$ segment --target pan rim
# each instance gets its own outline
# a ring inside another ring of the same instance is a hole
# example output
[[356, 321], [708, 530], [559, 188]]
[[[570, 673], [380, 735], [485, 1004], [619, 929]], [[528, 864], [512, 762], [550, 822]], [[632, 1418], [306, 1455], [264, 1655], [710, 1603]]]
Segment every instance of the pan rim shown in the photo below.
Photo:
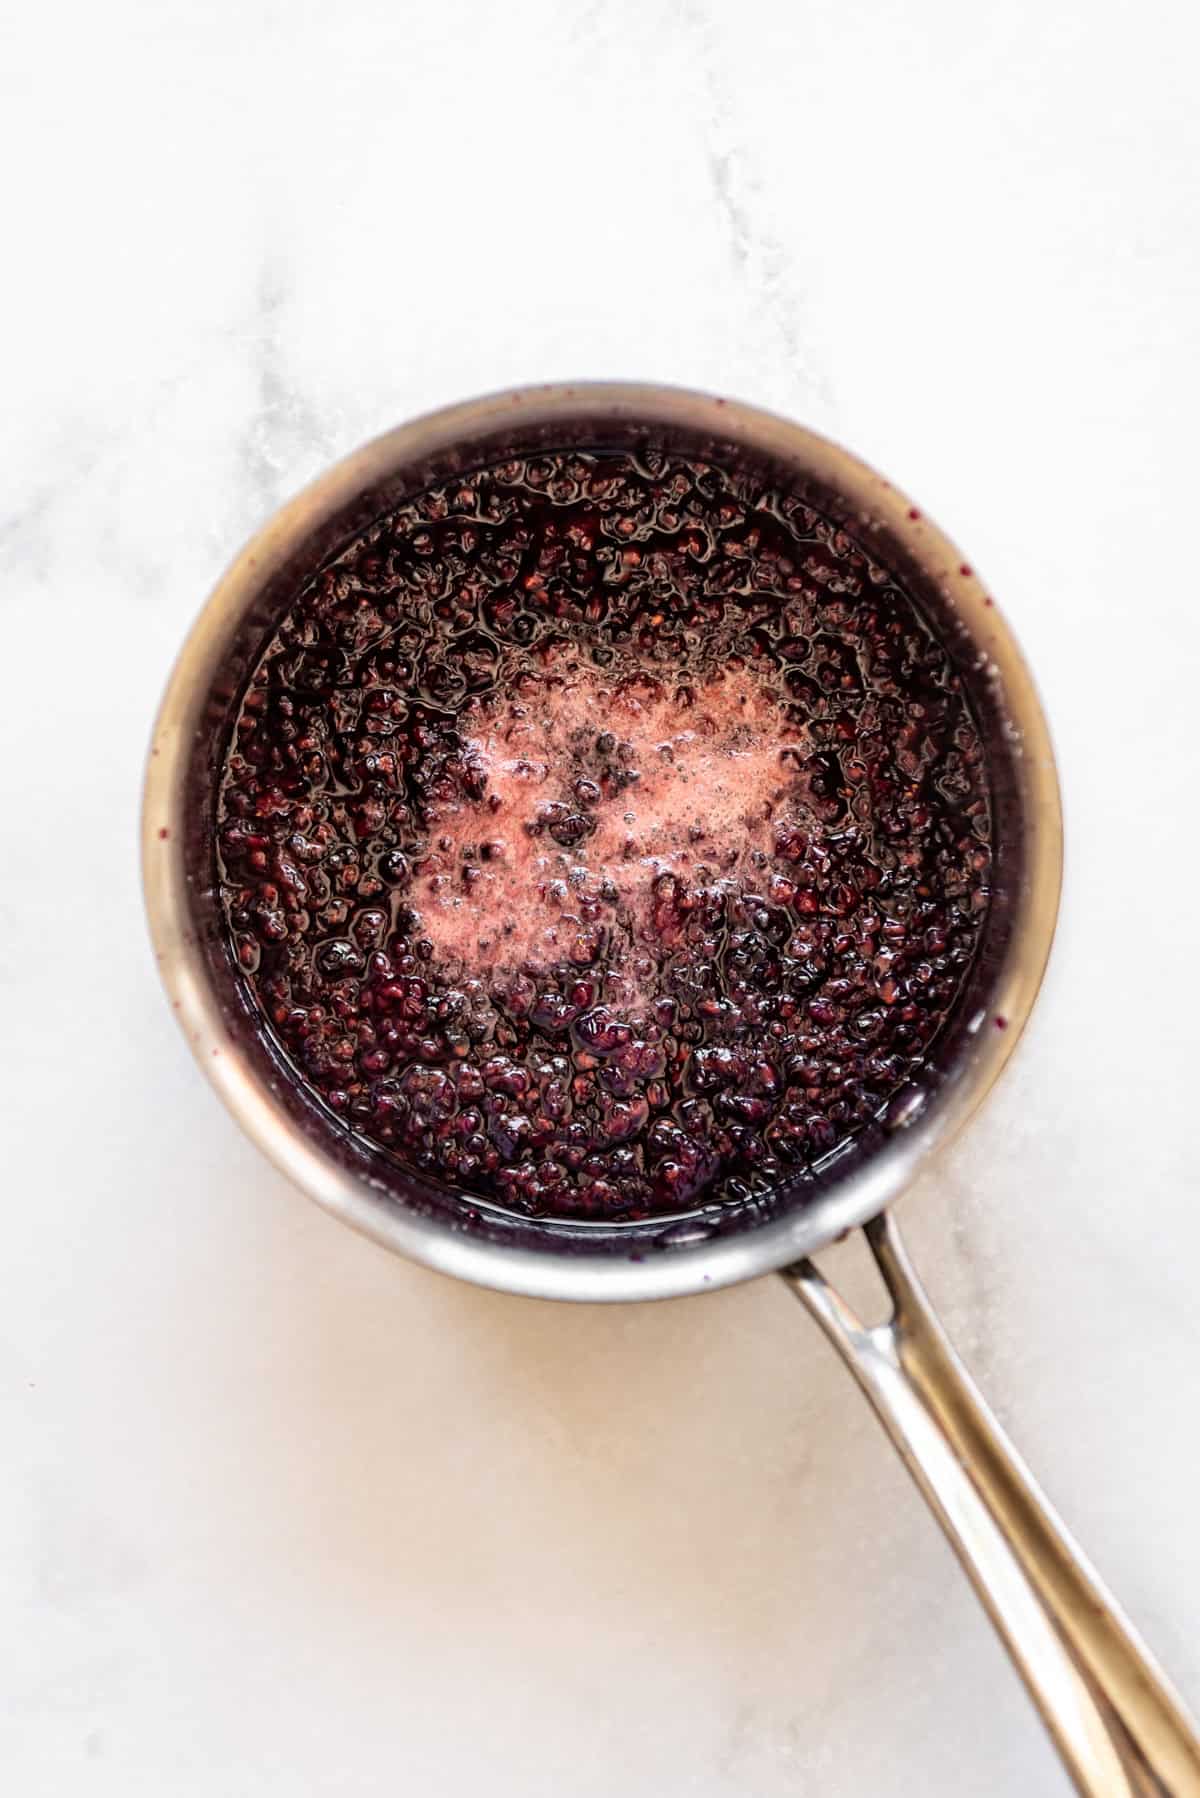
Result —
[[[1061, 799], [1049, 731], [1036, 689], [1010, 628], [953, 543], [905, 494], [851, 453], [819, 434], [765, 410], [723, 397], [647, 383], [576, 382], [502, 391], [435, 411], [379, 436], [334, 465], [268, 520], [227, 568], [191, 629], [171, 674], [154, 727], [145, 775], [142, 820], [142, 867], [146, 912], [161, 979], [196, 1060], [236, 1120], [279, 1170], [330, 1213], [391, 1250], [446, 1274], [524, 1296], [592, 1301], [648, 1300], [712, 1290], [785, 1266], [878, 1214], [902, 1192], [928, 1158], [955, 1138], [988, 1093], [1014, 1051], [1040, 987], [1055, 930], [1062, 869]], [[402, 1205], [384, 1184], [338, 1162], [318, 1137], [297, 1127], [272, 1080], [230, 1041], [226, 1018], [195, 938], [185, 831], [187, 771], [201, 717], [225, 645], [264, 585], [302, 541], [406, 466], [510, 428], [537, 430], [584, 417], [720, 432], [722, 437], [808, 472], [888, 530], [931, 577], [953, 583], [954, 608], [988, 664], [1016, 738], [1023, 855], [1010, 939], [989, 992], [988, 1010], [967, 1050], [925, 1108], [837, 1184], [780, 1218], [659, 1253], [578, 1257], [476, 1237]]]

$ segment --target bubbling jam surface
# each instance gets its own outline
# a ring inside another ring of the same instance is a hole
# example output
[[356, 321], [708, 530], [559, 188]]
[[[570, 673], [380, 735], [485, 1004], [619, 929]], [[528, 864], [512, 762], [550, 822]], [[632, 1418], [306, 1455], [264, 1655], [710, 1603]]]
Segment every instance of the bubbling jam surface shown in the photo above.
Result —
[[230, 943], [254, 1006], [300, 1077], [342, 1124], [422, 1176], [518, 1213], [598, 1221], [635, 1220], [763, 1196], [820, 1165], [918, 1073], [959, 994], [989, 902], [990, 820], [983, 747], [957, 673], [906, 593], [853, 537], [794, 498], [731, 471], [664, 455], [569, 452], [503, 462], [421, 494], [374, 523], [302, 587], [260, 655], [233, 721], [217, 799], [217, 874]]

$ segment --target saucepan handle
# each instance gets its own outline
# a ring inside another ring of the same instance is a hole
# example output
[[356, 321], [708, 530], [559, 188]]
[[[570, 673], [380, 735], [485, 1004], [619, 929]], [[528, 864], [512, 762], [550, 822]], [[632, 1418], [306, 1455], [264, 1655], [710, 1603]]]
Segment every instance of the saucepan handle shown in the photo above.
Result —
[[1159, 1670], [1068, 1535], [1006, 1439], [947, 1339], [906, 1255], [894, 1222], [886, 1214], [866, 1227], [865, 1235], [895, 1308], [888, 1322], [867, 1328], [809, 1260], [787, 1268], [782, 1276], [811, 1312], [852, 1371], [952, 1544], [1006, 1646], [1080, 1792], [1092, 1798], [1200, 1797], [1200, 1739]]

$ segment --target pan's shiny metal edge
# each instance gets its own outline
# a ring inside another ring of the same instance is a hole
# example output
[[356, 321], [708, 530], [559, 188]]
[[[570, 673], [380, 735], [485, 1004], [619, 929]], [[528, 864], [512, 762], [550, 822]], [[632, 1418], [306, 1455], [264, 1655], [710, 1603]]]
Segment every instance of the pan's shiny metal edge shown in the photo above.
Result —
[[[447, 1274], [511, 1292], [547, 1298], [606, 1301], [661, 1298], [708, 1290], [787, 1266], [879, 1213], [900, 1194], [923, 1162], [956, 1135], [992, 1087], [1012, 1053], [1038, 992], [1054, 933], [1062, 868], [1062, 827], [1058, 783], [1049, 732], [1033, 682], [1012, 633], [957, 549], [905, 495], [845, 449], [783, 418], [731, 400], [657, 385], [579, 382], [503, 392], [438, 411], [382, 435], [340, 462], [274, 515], [227, 569], [200, 615], [176, 662], [154, 727], [144, 787], [142, 855], [146, 909], [160, 974], [194, 1056], [230, 1111], [277, 1167], [330, 1213], [390, 1248]], [[838, 492], [863, 520], [885, 526], [946, 593], [997, 684], [1016, 755], [1024, 831], [1022, 879], [1007, 953], [996, 974], [989, 1010], [955, 1074], [916, 1118], [847, 1177], [786, 1218], [644, 1259], [563, 1256], [476, 1238], [403, 1208], [336, 1160], [296, 1125], [271, 1087], [231, 1039], [193, 934], [185, 852], [185, 791], [188, 762], [210, 688], [237, 628], [263, 587], [306, 539], [395, 472], [509, 427], [519, 432], [583, 415], [715, 433], [750, 451], [770, 456]]]

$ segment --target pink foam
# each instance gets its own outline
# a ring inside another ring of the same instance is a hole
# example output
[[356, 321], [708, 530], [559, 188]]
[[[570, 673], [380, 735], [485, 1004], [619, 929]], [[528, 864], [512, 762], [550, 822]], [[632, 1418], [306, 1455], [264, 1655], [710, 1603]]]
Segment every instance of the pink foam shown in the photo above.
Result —
[[[485, 797], [448, 807], [433, 824], [428, 858], [418, 872], [413, 898], [438, 955], [477, 968], [544, 965], [570, 954], [586, 924], [578, 902], [611, 881], [606, 916], [618, 908], [627, 926], [623, 959], [634, 977], [651, 912], [654, 879], [665, 872], [692, 879], [699, 867], [726, 874], [754, 847], [770, 848], [772, 820], [784, 815], [796, 786], [795, 770], [781, 762], [781, 749], [802, 735], [782, 721], [777, 701], [742, 667], [691, 688], [691, 704], [649, 678], [638, 684], [608, 685], [598, 670], [573, 663], [524, 680], [520, 692], [500, 702], [469, 739], [467, 753], [486, 776]], [[620, 759], [639, 776], [626, 790], [603, 797], [593, 809], [595, 833], [570, 849], [526, 829], [547, 801], [564, 800], [578, 811], [571, 785], [594, 771], [596, 737], [607, 731], [627, 747]]]

